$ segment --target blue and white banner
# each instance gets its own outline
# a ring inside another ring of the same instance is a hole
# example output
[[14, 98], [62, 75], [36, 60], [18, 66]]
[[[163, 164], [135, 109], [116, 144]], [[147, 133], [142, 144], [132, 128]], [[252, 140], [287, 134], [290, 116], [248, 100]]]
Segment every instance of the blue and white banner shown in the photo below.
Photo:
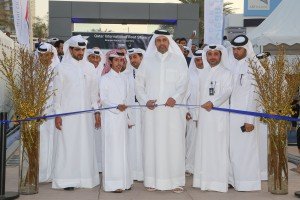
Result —
[[18, 43], [22, 46], [24, 46], [28, 48], [30, 48], [30, 31], [29, 27], [30, 11], [30, 6], [29, 0], [12, 0], [13, 9], [13, 13], [15, 29]]
[[222, 44], [223, 32], [223, 0], [205, 0], [204, 9], [204, 43], [207, 44]]

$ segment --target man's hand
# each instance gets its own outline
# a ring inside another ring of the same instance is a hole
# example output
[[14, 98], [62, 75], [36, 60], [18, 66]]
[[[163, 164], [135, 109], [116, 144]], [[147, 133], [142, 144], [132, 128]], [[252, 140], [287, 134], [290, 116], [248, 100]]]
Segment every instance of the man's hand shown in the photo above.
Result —
[[205, 109], [209, 112], [211, 111], [213, 107], [213, 103], [209, 101], [207, 102], [201, 106], [201, 107]]
[[154, 110], [156, 106], [156, 101], [158, 100], [149, 100], [146, 104], [147, 108], [151, 110]]
[[174, 107], [176, 103], [176, 101], [172, 98], [171, 97], [169, 98], [168, 99], [165, 104], [165, 106], [172, 107]]
[[191, 114], [188, 112], [186, 115], [186, 120], [188, 121], [192, 119]]
[[127, 108], [128, 107], [124, 104], [119, 104], [121, 105], [118, 105], [117, 109], [121, 111], [122, 112], [124, 112]]
[[96, 113], [95, 114], [95, 128], [97, 129], [101, 128], [101, 117], [99, 112], [98, 112]]
[[62, 118], [60, 117], [55, 117], [55, 126], [58, 130], [62, 130]]
[[250, 132], [254, 130], [254, 125], [252, 124], [244, 123], [245, 131], [246, 132]]

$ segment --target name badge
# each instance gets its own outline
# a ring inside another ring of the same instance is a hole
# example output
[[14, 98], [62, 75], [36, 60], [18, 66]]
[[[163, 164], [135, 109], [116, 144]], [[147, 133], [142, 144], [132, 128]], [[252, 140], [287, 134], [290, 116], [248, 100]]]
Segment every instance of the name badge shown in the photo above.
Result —
[[216, 81], [212, 82], [214, 81], [211, 81], [209, 91], [209, 95], [212, 96], [216, 93], [215, 92]]

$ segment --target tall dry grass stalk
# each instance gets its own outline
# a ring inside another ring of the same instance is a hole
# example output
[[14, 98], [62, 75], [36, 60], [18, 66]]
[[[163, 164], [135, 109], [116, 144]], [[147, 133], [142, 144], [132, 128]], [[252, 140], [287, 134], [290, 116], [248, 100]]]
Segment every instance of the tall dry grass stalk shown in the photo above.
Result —
[[[286, 59], [285, 51], [282, 47], [278, 47], [278, 54], [272, 59], [267, 59], [261, 60], [260, 65], [254, 61], [251, 61], [251, 67], [253, 71], [253, 75], [256, 81], [256, 85], [259, 98], [258, 99], [259, 104], [261, 105], [266, 113], [287, 116], [291, 116], [293, 113], [291, 105], [299, 88], [300, 82], [300, 60], [298, 59], [291, 62]], [[271, 119], [262, 119], [268, 126], [268, 158], [269, 192], [276, 194], [287, 194], [288, 190], [288, 172], [286, 148], [287, 146], [287, 132], [291, 122]]]
[[[2, 51], [3, 55], [0, 60], [0, 72], [3, 76], [6, 82], [15, 112], [16, 119], [24, 119], [33, 117], [42, 116], [45, 109], [46, 101], [49, 99], [53, 92], [48, 91], [49, 84], [54, 76], [53, 72], [49, 72], [49, 69], [38, 60], [36, 60], [34, 54], [23, 48], [19, 48], [6, 52]], [[38, 192], [39, 157], [39, 126], [43, 121], [29, 121], [27, 122], [21, 122], [21, 142], [20, 163], [20, 192], [28, 194]]]

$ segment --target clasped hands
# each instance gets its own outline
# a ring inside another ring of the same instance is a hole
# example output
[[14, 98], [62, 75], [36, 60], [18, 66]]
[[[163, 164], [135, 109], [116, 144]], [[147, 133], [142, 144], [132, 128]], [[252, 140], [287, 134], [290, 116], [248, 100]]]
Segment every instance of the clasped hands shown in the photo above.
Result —
[[[158, 100], [150, 100], [146, 103], [146, 107], [151, 110], [154, 110], [157, 106], [156, 101]], [[170, 97], [170, 99], [169, 97], [164, 105], [170, 107], [174, 107], [176, 103], [176, 100]]]
[[211, 111], [213, 107], [213, 103], [210, 101], [207, 102], [200, 106], [203, 108], [207, 111], [210, 112]]

